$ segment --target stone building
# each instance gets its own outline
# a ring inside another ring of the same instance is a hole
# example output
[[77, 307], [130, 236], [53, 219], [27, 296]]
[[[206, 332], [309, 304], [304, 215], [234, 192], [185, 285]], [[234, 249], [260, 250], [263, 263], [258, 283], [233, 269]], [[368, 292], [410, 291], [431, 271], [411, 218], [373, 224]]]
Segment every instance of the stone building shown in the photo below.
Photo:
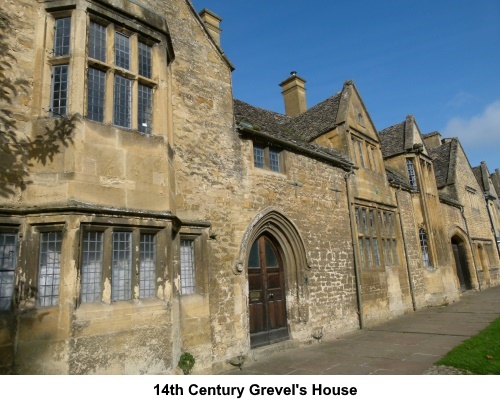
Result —
[[[333, 338], [349, 331], [427, 306], [457, 300], [463, 288], [483, 288], [498, 283], [498, 255], [490, 254], [494, 238], [482, 191], [457, 139], [443, 143], [434, 136], [422, 136], [412, 116], [398, 130], [378, 133], [354, 83], [347, 81], [338, 93], [308, 110], [304, 80], [294, 72], [281, 83], [286, 114], [277, 114], [233, 99], [230, 74], [234, 68], [220, 46], [220, 17], [207, 10], [197, 14], [189, 0], [6, 0], [0, 14], [1, 145], [0, 172], [0, 373], [42, 374], [173, 373], [180, 355], [188, 350], [196, 359], [195, 373], [223, 372], [244, 356], [250, 359], [266, 351]], [[398, 144], [385, 151], [388, 137]], [[466, 191], [477, 196], [477, 207]], [[492, 174], [493, 189], [500, 181]]]

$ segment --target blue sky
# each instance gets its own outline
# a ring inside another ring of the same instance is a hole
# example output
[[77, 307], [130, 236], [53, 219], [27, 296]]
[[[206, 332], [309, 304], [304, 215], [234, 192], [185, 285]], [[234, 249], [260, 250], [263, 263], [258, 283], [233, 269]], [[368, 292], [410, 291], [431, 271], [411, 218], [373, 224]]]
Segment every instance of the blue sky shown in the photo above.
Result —
[[459, 137], [474, 167], [485, 159], [491, 172], [500, 166], [500, 0], [357, 0], [341, 1], [311, 0], [307, 1], [291, 0], [192, 0], [196, 11], [206, 8], [222, 17], [222, 47], [236, 69], [233, 73], [234, 97], [263, 108], [283, 113], [284, 107], [278, 84], [293, 70], [306, 80], [308, 108], [341, 90], [344, 80], [353, 79], [378, 130], [403, 121], [408, 114], [414, 115], [423, 134], [438, 130], [446, 137]]

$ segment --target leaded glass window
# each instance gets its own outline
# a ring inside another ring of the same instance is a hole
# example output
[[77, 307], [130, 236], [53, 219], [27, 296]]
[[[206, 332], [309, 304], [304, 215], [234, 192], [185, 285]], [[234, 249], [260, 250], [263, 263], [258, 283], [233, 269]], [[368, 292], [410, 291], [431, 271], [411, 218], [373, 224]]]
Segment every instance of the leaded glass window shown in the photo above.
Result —
[[422, 254], [422, 257], [425, 267], [429, 267], [430, 265], [429, 253], [428, 246], [427, 237], [426, 233], [424, 229], [420, 229], [419, 232], [419, 236]]
[[101, 61], [106, 62], [106, 55], [107, 51], [106, 44], [106, 27], [103, 26], [91, 21], [90, 23], [89, 36], [89, 57]]
[[413, 161], [412, 159], [406, 159], [407, 169], [408, 174], [409, 178], [410, 185], [415, 189], [417, 189], [417, 183], [415, 171]]
[[273, 149], [270, 149], [269, 151], [270, 163], [270, 167], [271, 171], [278, 172], [280, 172], [280, 156], [278, 151]]
[[103, 232], [86, 232], [83, 237], [82, 244], [83, 244], [82, 255], [81, 286], [81, 303], [94, 302], [100, 302], [102, 298], [102, 272], [103, 250]]
[[130, 128], [131, 124], [131, 80], [115, 74], [114, 93], [114, 124], [121, 127]]
[[0, 233], [0, 311], [6, 310], [10, 310], [14, 287], [14, 276], [16, 263], [17, 249], [17, 234]]
[[147, 78], [152, 78], [152, 47], [145, 44], [140, 41], [138, 46], [139, 66], [139, 75], [143, 76]]
[[115, 32], [115, 65], [124, 69], [129, 70], [130, 68], [130, 38], [127, 36], [119, 32]]
[[105, 72], [96, 69], [90, 68], [88, 70], [88, 102], [87, 115], [89, 119], [100, 122], [104, 122], [104, 115], [106, 76]]
[[132, 232], [113, 232], [113, 239], [112, 264], [112, 300], [115, 301], [129, 300], [133, 297], [131, 296], [132, 270]]
[[156, 236], [152, 234], [140, 234], [140, 245], [139, 250], [140, 254], [139, 263], [139, 283], [140, 289], [139, 293], [141, 299], [154, 297], [156, 292]]
[[138, 131], [150, 135], [152, 132], [152, 118], [153, 96], [153, 89], [149, 87], [140, 84], [138, 87]]
[[46, 233], [41, 233], [40, 238], [38, 285], [38, 304], [41, 306], [54, 306], [58, 304], [60, 275], [60, 261], [62, 241], [62, 232], [48, 232]]
[[69, 55], [70, 51], [70, 44], [71, 22], [71, 16], [66, 18], [62, 18], [55, 21], [54, 43], [53, 52], [55, 57]]
[[194, 256], [194, 241], [187, 239], [181, 239], [180, 247], [181, 281], [181, 294], [184, 295], [191, 294], [195, 293], [196, 284]]
[[258, 168], [264, 168], [264, 148], [254, 145], [253, 152], [254, 150], [254, 166]]
[[65, 116], [67, 115], [68, 99], [68, 79], [69, 65], [59, 65], [53, 67], [52, 72], [51, 102], [50, 112], [53, 117]]

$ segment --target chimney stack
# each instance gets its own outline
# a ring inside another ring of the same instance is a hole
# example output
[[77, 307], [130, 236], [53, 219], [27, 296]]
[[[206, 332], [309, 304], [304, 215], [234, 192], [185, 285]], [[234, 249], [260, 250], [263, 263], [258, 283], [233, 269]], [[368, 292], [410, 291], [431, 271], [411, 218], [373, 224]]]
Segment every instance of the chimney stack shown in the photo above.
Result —
[[220, 39], [221, 30], [219, 26], [222, 18], [214, 13], [207, 9], [203, 9], [199, 14], [210, 34], [216, 43], [219, 47], [221, 46]]
[[436, 131], [425, 135], [424, 136], [423, 140], [425, 145], [428, 149], [432, 149], [438, 147], [443, 143], [442, 140], [441, 134]]
[[289, 116], [294, 117], [299, 115], [307, 110], [306, 97], [306, 90], [304, 86], [306, 81], [297, 75], [296, 71], [291, 72], [291, 76], [284, 80], [280, 85], [282, 89], [282, 94], [284, 98], [285, 110], [285, 114]]

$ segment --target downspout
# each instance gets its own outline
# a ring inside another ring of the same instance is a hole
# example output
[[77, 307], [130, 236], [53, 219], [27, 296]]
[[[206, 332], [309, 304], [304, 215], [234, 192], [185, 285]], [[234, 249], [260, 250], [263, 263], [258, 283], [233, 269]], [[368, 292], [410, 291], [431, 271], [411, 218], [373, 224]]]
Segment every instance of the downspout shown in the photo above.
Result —
[[401, 191], [401, 187], [399, 186], [395, 193], [396, 197], [396, 200], [398, 208], [398, 213], [402, 235], [404, 248], [405, 257], [409, 283], [412, 302], [414, 312], [417, 311], [417, 307], [412, 276], [411, 271], [408, 252], [407, 244], [401, 212], [400, 206], [399, 193]]
[[356, 232], [357, 226], [354, 219], [353, 210], [353, 203], [350, 188], [350, 177], [353, 173], [352, 169], [344, 175], [346, 182], [346, 192], [347, 196], [349, 213], [350, 223], [352, 242], [353, 251], [354, 267], [356, 286], [356, 292], [358, 309], [359, 321], [360, 329], [364, 329], [364, 318], [362, 298], [361, 287], [361, 282], [359, 266], [360, 261], [358, 255], [359, 248], [358, 243], [357, 233]]
[[472, 254], [475, 270], [478, 283], [479, 292], [480, 291], [482, 291], [481, 284], [479, 277], [477, 263], [474, 246], [471, 239], [469, 231], [467, 219], [464, 213], [464, 208], [462, 205], [461, 209], [461, 213], [465, 223], [467, 235], [469, 242]]

